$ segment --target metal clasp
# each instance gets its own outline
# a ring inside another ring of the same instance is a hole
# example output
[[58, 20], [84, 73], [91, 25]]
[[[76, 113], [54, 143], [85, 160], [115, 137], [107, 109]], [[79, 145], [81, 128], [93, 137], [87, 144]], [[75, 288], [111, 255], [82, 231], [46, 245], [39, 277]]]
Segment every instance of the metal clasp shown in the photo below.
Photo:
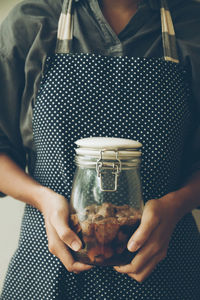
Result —
[[[100, 187], [101, 191], [106, 192], [113, 192], [117, 191], [118, 185], [118, 177], [121, 171], [121, 162], [119, 158], [118, 157], [118, 151], [113, 151], [112, 149], [112, 152], [115, 152], [115, 161], [111, 162], [109, 161], [103, 160], [103, 153], [109, 151], [107, 150], [101, 150], [100, 153], [100, 158], [97, 162], [96, 167], [97, 174], [100, 179]], [[103, 186], [102, 174], [106, 174], [107, 173], [106, 171], [108, 170], [112, 170], [112, 172], [111, 172], [114, 176], [114, 189], [104, 189]]]

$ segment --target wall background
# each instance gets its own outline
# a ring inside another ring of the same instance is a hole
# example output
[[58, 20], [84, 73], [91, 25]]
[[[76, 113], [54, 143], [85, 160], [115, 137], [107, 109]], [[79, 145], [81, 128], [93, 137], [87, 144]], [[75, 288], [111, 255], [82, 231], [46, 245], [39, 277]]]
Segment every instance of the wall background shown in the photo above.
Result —
[[[15, 250], [17, 246], [19, 235], [20, 226], [24, 208], [24, 204], [9, 197], [0, 198], [0, 291], [1, 291], [5, 275], [9, 261]], [[8, 13], [11, 8], [21, 0], [0, 0], [0, 23], [5, 17]], [[198, 224], [200, 230], [200, 211], [194, 210], [194, 214]]]

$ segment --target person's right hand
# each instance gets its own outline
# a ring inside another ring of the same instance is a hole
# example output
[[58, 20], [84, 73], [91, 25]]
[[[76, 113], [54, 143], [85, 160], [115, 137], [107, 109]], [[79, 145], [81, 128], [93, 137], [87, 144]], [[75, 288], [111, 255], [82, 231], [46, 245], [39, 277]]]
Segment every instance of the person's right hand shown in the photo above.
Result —
[[81, 250], [82, 245], [81, 241], [77, 235], [71, 230], [68, 224], [69, 212], [69, 208], [67, 200], [62, 196], [47, 188], [44, 188], [42, 197], [40, 210], [44, 217], [45, 221], [46, 233], [47, 233], [49, 250], [52, 254], [59, 258], [60, 260], [69, 272], [79, 273], [79, 272], [88, 270], [93, 267], [79, 262], [76, 262], [73, 258], [69, 248], [75, 251]]

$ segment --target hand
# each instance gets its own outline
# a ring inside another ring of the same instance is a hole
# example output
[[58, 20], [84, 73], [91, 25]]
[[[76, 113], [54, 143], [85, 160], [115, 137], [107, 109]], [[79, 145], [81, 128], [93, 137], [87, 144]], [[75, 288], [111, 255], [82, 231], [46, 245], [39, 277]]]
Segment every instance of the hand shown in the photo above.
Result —
[[145, 206], [144, 209], [140, 226], [135, 232], [130, 239], [127, 246], [129, 251], [134, 252], [139, 250], [138, 254], [133, 259], [130, 264], [124, 266], [120, 266], [114, 267], [117, 272], [123, 273], [127, 273], [131, 277], [139, 282], [143, 282], [150, 274], [159, 262], [163, 260], [166, 256], [169, 243], [171, 235], [177, 223], [180, 218], [179, 214], [175, 208], [173, 204], [175, 199], [173, 198], [172, 194], [169, 194], [164, 197], [159, 199], [153, 200], [148, 201]]
[[79, 272], [91, 269], [93, 267], [74, 261], [72, 256], [68, 247], [76, 251], [80, 250], [82, 245], [81, 241], [77, 235], [70, 229], [68, 224], [69, 210], [68, 204], [66, 199], [62, 196], [54, 192], [49, 189], [44, 188], [44, 193], [41, 200], [41, 209], [40, 209], [44, 216], [48, 240], [49, 250], [53, 255], [57, 256], [69, 272], [79, 273]]

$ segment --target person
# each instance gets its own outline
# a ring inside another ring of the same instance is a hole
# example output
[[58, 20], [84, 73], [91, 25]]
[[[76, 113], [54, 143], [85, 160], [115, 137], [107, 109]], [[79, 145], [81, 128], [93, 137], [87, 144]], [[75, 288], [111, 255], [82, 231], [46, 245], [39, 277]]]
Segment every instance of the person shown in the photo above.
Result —
[[[60, 299], [149, 299], [198, 300], [200, 293], [200, 239], [197, 227], [191, 213], [192, 209], [200, 206], [199, 112], [200, 96], [200, 2], [192, 0], [63, 0], [26, 0], [19, 3], [2, 24], [0, 36], [0, 186], [2, 196], [9, 195], [26, 203], [18, 247], [10, 262], [0, 300], [43, 299], [47, 300]], [[145, 205], [140, 226], [130, 239], [127, 246], [130, 251], [137, 253], [129, 265], [109, 267], [94, 267], [74, 261], [69, 248], [77, 252], [82, 246], [81, 241], [68, 225], [70, 192], [75, 168], [73, 161], [75, 140], [92, 136], [119, 137], [138, 140], [143, 144], [141, 174]], [[28, 165], [28, 173], [24, 171]]]

